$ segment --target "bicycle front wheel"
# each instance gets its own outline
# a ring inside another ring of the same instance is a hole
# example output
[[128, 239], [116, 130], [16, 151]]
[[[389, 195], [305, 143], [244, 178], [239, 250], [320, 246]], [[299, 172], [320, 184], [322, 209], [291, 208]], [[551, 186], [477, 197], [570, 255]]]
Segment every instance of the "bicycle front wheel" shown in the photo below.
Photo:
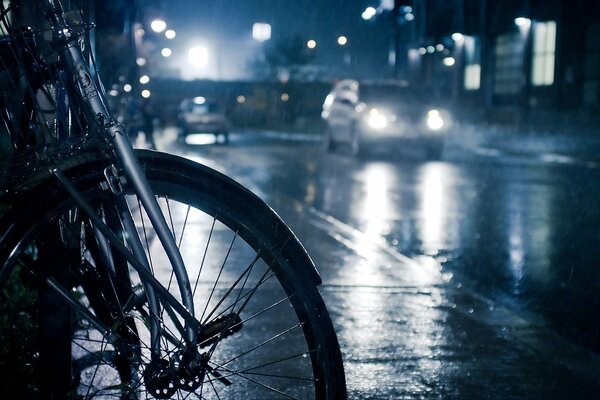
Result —
[[[0, 241], [2, 296], [0, 314], [0, 387], [8, 397], [34, 397], [45, 390], [79, 398], [187, 398], [210, 399], [246, 398], [342, 399], [346, 396], [343, 370], [338, 343], [327, 311], [317, 289], [318, 275], [297, 239], [272, 210], [250, 192], [219, 173], [177, 157], [141, 151], [140, 160], [185, 261], [194, 299], [196, 326], [200, 326], [195, 347], [191, 350], [185, 338], [185, 321], [159, 290], [155, 292], [161, 307], [154, 325], [148, 299], [148, 279], [127, 264], [125, 255], [102, 236], [60, 184], [49, 184], [39, 189], [46, 200], [44, 207], [32, 207], [32, 201], [25, 201], [1, 223], [7, 233]], [[105, 224], [120, 238], [130, 235], [118, 221], [113, 195], [102, 183], [105, 163], [101, 161], [66, 173]], [[167, 258], [135, 194], [125, 185], [124, 196], [156, 281], [177, 299], [182, 297]], [[150, 329], [158, 324], [160, 344], [150, 345]], [[54, 387], [61, 379], [66, 382], [61, 389]], [[58, 375], [68, 369], [67, 379]]]

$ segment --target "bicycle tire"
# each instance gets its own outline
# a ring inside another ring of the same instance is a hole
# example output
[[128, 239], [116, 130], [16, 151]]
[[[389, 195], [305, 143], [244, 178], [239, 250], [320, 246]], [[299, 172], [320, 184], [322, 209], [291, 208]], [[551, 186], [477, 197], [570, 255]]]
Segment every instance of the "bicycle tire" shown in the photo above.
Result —
[[[298, 398], [343, 399], [347, 396], [340, 350], [330, 317], [317, 289], [320, 279], [310, 259], [297, 239], [271, 208], [249, 191], [225, 176], [209, 168], [178, 157], [155, 152], [138, 151], [137, 154], [154, 192], [160, 201], [186, 262], [192, 287], [204, 289], [197, 292], [197, 318], [206, 326], [221, 330], [211, 336], [201, 336], [211, 351], [208, 357], [198, 386], [192, 390], [185, 386], [151, 393], [147, 386], [150, 362], [147, 354], [147, 305], [139, 294], [144, 279], [129, 268], [125, 275], [112, 272], [117, 285], [130, 291], [128, 305], [134, 296], [139, 305], [125, 307], [118, 296], [102, 285], [83, 285], [79, 276], [64, 280], [66, 289], [77, 294], [76, 299], [102, 321], [101, 315], [116, 305], [120, 309], [113, 312], [114, 324], [128, 332], [128, 339], [118, 334], [118, 345], [106, 339], [81, 317], [83, 307], [71, 306], [74, 321], [70, 348], [89, 353], [79, 357], [72, 349], [74, 362], [98, 363], [93, 370], [80, 368], [72, 381], [71, 394], [83, 398], [134, 398], [145, 397], [165, 398], [194, 394], [189, 398]], [[28, 269], [43, 235], [68, 210], [77, 210], [73, 200], [54, 178], [49, 178], [33, 190], [0, 221], [0, 229], [5, 233], [0, 239], [0, 282], [4, 282], [0, 312], [0, 338], [6, 344], [0, 357], [0, 386], [7, 397], [34, 396], [39, 390], [32, 381], [35, 376], [35, 349], [23, 352], [23, 346], [35, 346], [35, 340], [19, 345], [23, 354], [30, 354], [32, 359], [14, 360], [10, 358], [11, 329], [20, 324], [30, 324], [32, 335], [36, 335], [35, 296], [28, 293], [41, 285], [29, 283]], [[70, 169], [64, 173], [92, 205], [107, 197], [107, 191], [100, 189], [107, 160], [96, 160]], [[136, 200], [126, 184], [125, 191], [147, 254], [154, 257], [155, 248], [143, 213], [136, 214]], [[162, 338], [165, 349], [164, 376], [185, 361], [180, 348], [173, 345], [180, 337]], [[178, 319], [163, 310], [160, 327], [165, 335], [177, 336]], [[156, 276], [166, 288], [171, 278], [157, 251], [152, 263]], [[177, 379], [191, 385], [194, 379], [177, 369]], [[16, 305], [20, 320], [7, 324], [7, 320]], [[114, 366], [123, 346], [128, 347], [127, 357], [121, 357], [121, 367]], [[14, 376], [22, 365], [30, 369], [26, 378]], [[102, 353], [84, 346], [99, 340]], [[31, 266], [39, 278], [45, 265]], [[43, 207], [36, 203], [39, 195], [44, 195]], [[106, 310], [100, 304], [95, 295], [105, 300]], [[15, 287], [15, 279], [24, 289], [19, 292]], [[168, 289], [177, 295], [177, 285]], [[103, 264], [92, 257], [95, 266]], [[95, 382], [98, 374], [105, 381]], [[80, 253], [73, 258], [86, 259]], [[80, 270], [70, 265], [69, 271]]]

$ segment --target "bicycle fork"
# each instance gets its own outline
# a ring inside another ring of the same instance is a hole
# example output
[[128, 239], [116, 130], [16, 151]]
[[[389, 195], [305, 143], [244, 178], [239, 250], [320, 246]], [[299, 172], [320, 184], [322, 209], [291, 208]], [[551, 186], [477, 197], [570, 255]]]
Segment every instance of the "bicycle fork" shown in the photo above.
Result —
[[[112, 244], [129, 255], [128, 261], [153, 289], [147, 292], [152, 313], [158, 316], [160, 312], [155, 291], [160, 294], [161, 299], [167, 299], [170, 306], [185, 319], [185, 338], [188, 348], [196, 347], [200, 323], [194, 319], [193, 295], [182, 256], [158, 203], [152, 192], [147, 179], [134, 153], [126, 134], [125, 127], [116, 124], [108, 109], [106, 99], [100, 87], [93, 79], [79, 43], [77, 34], [70, 29], [64, 18], [62, 7], [58, 0], [48, 0], [48, 15], [55, 33], [54, 44], [59, 47], [59, 51], [71, 76], [75, 77], [75, 84], [83, 101], [83, 108], [90, 122], [95, 121], [104, 130], [105, 136], [113, 146], [121, 168], [137, 194], [164, 249], [175, 274], [181, 295], [181, 303], [177, 302], [173, 297], [153, 276], [148, 267], [148, 261], [136, 230], [123, 197], [119, 201], [124, 227], [129, 233], [129, 242], [135, 254], [131, 255], [121, 242]], [[52, 171], [83, 209], [89, 208], [84, 199], [61, 172]], [[91, 207], [86, 212], [87, 216], [109, 241], [113, 234]], [[160, 353], [159, 347], [160, 331], [156, 319], [152, 318], [152, 336], [153, 355]]]

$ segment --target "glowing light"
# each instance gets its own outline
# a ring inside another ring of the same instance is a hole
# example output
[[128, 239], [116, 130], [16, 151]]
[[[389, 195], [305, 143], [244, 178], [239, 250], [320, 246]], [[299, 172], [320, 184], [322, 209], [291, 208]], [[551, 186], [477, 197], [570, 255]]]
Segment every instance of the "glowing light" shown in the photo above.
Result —
[[423, 47], [421, 47], [418, 49], [418, 53], [421, 55], [425, 55], [427, 53], [427, 49]]
[[311, 39], [312, 40], [308, 40], [307, 44], [306, 44], [308, 48], [312, 49], [316, 48], [317, 44], [317, 42], [315, 40]]
[[283, 102], [287, 102], [289, 99], [289, 95], [286, 93], [282, 93], [280, 97]]
[[133, 87], [129, 84], [125, 84], [123, 87], [124, 92], [128, 92], [127, 93], [131, 92], [132, 88]]
[[147, 61], [146, 59], [142, 57], [138, 57], [136, 60], [136, 64], [139, 66], [143, 66], [146, 65]]
[[267, 23], [254, 23], [253, 26], [252, 31], [252, 35], [253, 39], [260, 42], [264, 42], [270, 40], [271, 36], [271, 25]]
[[445, 49], [444, 45], [440, 43], [441, 44], [437, 44], [435, 47], [436, 50], [440, 52], [444, 50]]
[[119, 93], [118, 90], [114, 89], [112, 89], [109, 91], [109, 95], [114, 97], [118, 96]]
[[426, 121], [427, 125], [431, 130], [436, 131], [442, 129], [444, 125], [444, 121], [439, 111], [435, 109], [433, 109], [428, 112]]
[[404, 17], [406, 21], [413, 21], [415, 17], [414, 18], [414, 14], [413, 14], [409, 12], [410, 13], [407, 13]]
[[165, 21], [161, 19], [156, 19], [151, 22], [151, 28], [154, 32], [159, 33], [163, 32], [166, 29], [167, 25]]
[[427, 48], [426, 49], [428, 53], [433, 53], [435, 50], [434, 46], [427, 46]]
[[531, 22], [532, 21], [528, 18], [522, 17], [518, 17], [514, 19], [514, 23], [519, 27], [526, 27], [530, 26]]
[[190, 134], [192, 135], [187, 135], [185, 139], [185, 143], [191, 145], [204, 145], [213, 144], [217, 142], [217, 139], [215, 135], [209, 134]]
[[379, 130], [386, 128], [388, 124], [388, 118], [378, 110], [374, 108], [370, 110], [369, 115], [367, 121], [368, 124], [372, 129]]
[[151, 95], [151, 91], [146, 89], [141, 92], [141, 96], [144, 98], [149, 98]]
[[171, 40], [175, 38], [176, 36], [176, 31], [170, 29], [165, 31], [165, 36], [166, 38]]
[[452, 57], [446, 57], [443, 59], [443, 63], [444, 65], [449, 67], [454, 65], [455, 63], [455, 59]]
[[206, 98], [201, 96], [198, 96], [193, 99], [194, 104], [196, 104], [201, 105], [206, 103]]
[[142, 84], [146, 84], [150, 82], [150, 77], [147, 75], [143, 75], [139, 78], [139, 82]]
[[459, 42], [463, 40], [464, 39], [464, 35], [460, 33], [456, 32], [451, 35], [452, 39], [456, 42]]
[[189, 61], [193, 66], [198, 67], [205, 67], [208, 63], [209, 58], [209, 54], [207, 48], [203, 46], [198, 46], [190, 49], [188, 53], [188, 57]]
[[245, 96], [241, 95], [239, 95], [236, 100], [237, 100], [237, 103], [242, 104], [246, 101], [246, 100]]
[[343, 46], [347, 44], [348, 42], [348, 41], [347, 37], [342, 35], [338, 37], [337, 41], [340, 46]]
[[172, 50], [169, 48], [163, 48], [161, 51], [161, 55], [166, 58], [171, 56], [172, 54]]
[[361, 16], [364, 20], [369, 20], [371, 19], [377, 14], [377, 10], [373, 7], [367, 7], [363, 12]]

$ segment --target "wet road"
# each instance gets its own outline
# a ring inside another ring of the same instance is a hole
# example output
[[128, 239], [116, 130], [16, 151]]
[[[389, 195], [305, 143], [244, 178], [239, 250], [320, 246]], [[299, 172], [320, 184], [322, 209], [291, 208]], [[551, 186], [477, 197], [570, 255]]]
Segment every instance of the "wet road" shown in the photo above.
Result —
[[200, 161], [229, 175], [259, 194], [291, 225], [313, 257], [325, 283], [321, 289], [337, 329], [344, 357], [349, 393], [352, 398], [600, 398], [600, 270], [596, 267], [600, 262], [600, 213], [598, 209], [600, 170], [595, 163], [570, 162], [544, 154], [528, 157], [479, 148], [465, 149], [451, 148], [442, 162], [425, 162], [418, 153], [401, 152], [400, 157], [354, 159], [342, 153], [328, 155], [308, 136], [258, 134], [234, 135], [229, 147], [215, 144], [184, 146], [172, 144], [173, 132], [167, 130], [159, 140], [159, 147]]

